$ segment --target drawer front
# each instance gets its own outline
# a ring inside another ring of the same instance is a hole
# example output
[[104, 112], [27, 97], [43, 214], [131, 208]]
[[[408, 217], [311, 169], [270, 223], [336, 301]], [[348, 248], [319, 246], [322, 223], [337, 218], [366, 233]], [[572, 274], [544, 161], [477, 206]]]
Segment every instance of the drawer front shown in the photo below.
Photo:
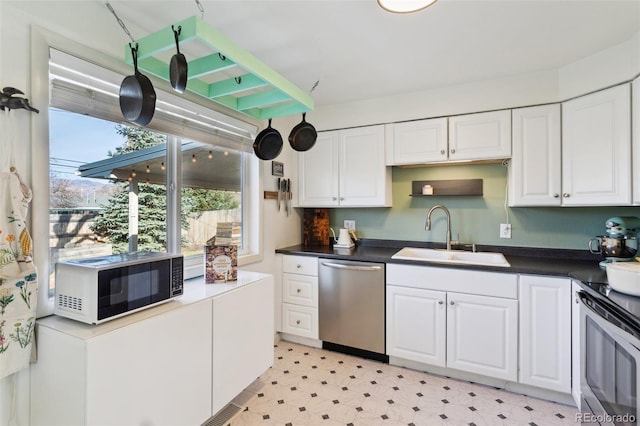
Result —
[[318, 309], [309, 307], [283, 303], [283, 321], [282, 332], [308, 338], [317, 339], [319, 338], [318, 326]]
[[283, 258], [283, 272], [288, 273], [301, 274], [306, 275], [317, 276], [318, 272], [318, 262], [317, 257], [294, 256], [285, 255]]
[[313, 276], [285, 273], [283, 275], [283, 302], [318, 308], [318, 278]]

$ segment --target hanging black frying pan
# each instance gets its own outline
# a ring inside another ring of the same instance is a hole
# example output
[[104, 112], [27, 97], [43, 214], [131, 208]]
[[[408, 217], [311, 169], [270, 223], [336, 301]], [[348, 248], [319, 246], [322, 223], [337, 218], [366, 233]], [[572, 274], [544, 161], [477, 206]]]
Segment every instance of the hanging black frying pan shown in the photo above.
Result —
[[181, 26], [178, 26], [178, 30], [175, 30], [173, 25], [171, 26], [174, 35], [177, 53], [172, 56], [170, 63], [170, 82], [173, 89], [180, 93], [184, 92], [187, 84], [188, 66], [185, 56], [180, 52], [178, 39], [181, 32]]
[[137, 56], [138, 45], [133, 46], [130, 42], [135, 74], [126, 77], [122, 82], [119, 93], [119, 100], [121, 111], [125, 119], [145, 127], [150, 122], [154, 114], [156, 101], [156, 94], [150, 79], [138, 71]]
[[256, 156], [262, 160], [271, 160], [277, 157], [281, 152], [283, 145], [283, 140], [281, 134], [275, 129], [271, 127], [271, 119], [269, 119], [268, 127], [262, 130], [256, 137], [253, 146]]
[[297, 151], [308, 151], [315, 143], [317, 138], [317, 134], [316, 130], [312, 124], [306, 122], [306, 113], [303, 113], [302, 121], [291, 130], [288, 140], [292, 148]]

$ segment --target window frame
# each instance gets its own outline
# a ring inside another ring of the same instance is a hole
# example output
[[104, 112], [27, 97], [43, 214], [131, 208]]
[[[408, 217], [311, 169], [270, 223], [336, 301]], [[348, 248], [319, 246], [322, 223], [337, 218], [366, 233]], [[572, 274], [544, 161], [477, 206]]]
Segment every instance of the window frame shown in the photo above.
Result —
[[[48, 271], [39, 273], [39, 285], [41, 289], [48, 289], [50, 264], [49, 257], [49, 239], [37, 237], [49, 235], [49, 121], [48, 106], [50, 102], [49, 73], [49, 49], [53, 48], [124, 76], [131, 74], [131, 67], [124, 62], [34, 25], [31, 29], [31, 77], [32, 101], [34, 105], [48, 105], [42, 109], [37, 120], [32, 120], [31, 169], [32, 184], [33, 188], [47, 188], [47, 191], [34, 191], [32, 204], [31, 227], [34, 237], [34, 260], [39, 271]], [[262, 191], [261, 174], [261, 164], [255, 156], [245, 155], [242, 180], [243, 201], [242, 206], [243, 234], [245, 249], [238, 259], [239, 266], [261, 261], [263, 256], [262, 228], [263, 224], [260, 197]], [[180, 137], [191, 139], [188, 135], [170, 135], [169, 140], [175, 141], [167, 144], [167, 164], [174, 164], [171, 168], [167, 167], [167, 187], [168, 221], [167, 226], [168, 238], [167, 251], [180, 252], [180, 190], [182, 185], [180, 171], [176, 166], [180, 152]], [[207, 104], [196, 95], [185, 93], [179, 98], [171, 93], [171, 88], [167, 82], [150, 77], [157, 92], [164, 92], [163, 95], [175, 97], [183, 106], [185, 102], [195, 105], [197, 109], [204, 108], [211, 110], [213, 114], [226, 116], [235, 121], [239, 120], [245, 124], [254, 138], [258, 127], [256, 121], [223, 109], [212, 102]], [[38, 291], [37, 318], [53, 314], [54, 298], [49, 296], [49, 291]], [[185, 258], [185, 279], [203, 274], [203, 257], [196, 255]]]

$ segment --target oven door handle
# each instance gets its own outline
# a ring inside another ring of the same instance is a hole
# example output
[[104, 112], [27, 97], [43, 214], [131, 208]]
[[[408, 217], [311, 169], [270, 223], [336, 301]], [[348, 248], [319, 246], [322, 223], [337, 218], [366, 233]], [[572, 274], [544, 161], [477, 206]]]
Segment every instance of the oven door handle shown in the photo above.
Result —
[[[581, 290], [578, 295], [582, 305], [586, 307], [595, 317], [594, 319], [604, 327], [608, 329], [611, 333], [619, 334], [624, 333], [625, 339], [630, 344], [636, 348], [636, 350], [640, 350], [640, 330], [633, 324], [618, 314], [611, 308], [601, 302], [592, 296]], [[603, 312], [600, 312], [594, 308], [599, 307]]]

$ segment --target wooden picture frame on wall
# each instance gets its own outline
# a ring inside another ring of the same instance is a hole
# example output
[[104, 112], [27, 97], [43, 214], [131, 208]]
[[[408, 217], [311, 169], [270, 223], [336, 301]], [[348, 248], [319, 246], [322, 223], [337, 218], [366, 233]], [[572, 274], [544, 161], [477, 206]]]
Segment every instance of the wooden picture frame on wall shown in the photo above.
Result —
[[272, 175], [274, 176], [283, 177], [284, 175], [284, 164], [281, 162], [272, 161]]

